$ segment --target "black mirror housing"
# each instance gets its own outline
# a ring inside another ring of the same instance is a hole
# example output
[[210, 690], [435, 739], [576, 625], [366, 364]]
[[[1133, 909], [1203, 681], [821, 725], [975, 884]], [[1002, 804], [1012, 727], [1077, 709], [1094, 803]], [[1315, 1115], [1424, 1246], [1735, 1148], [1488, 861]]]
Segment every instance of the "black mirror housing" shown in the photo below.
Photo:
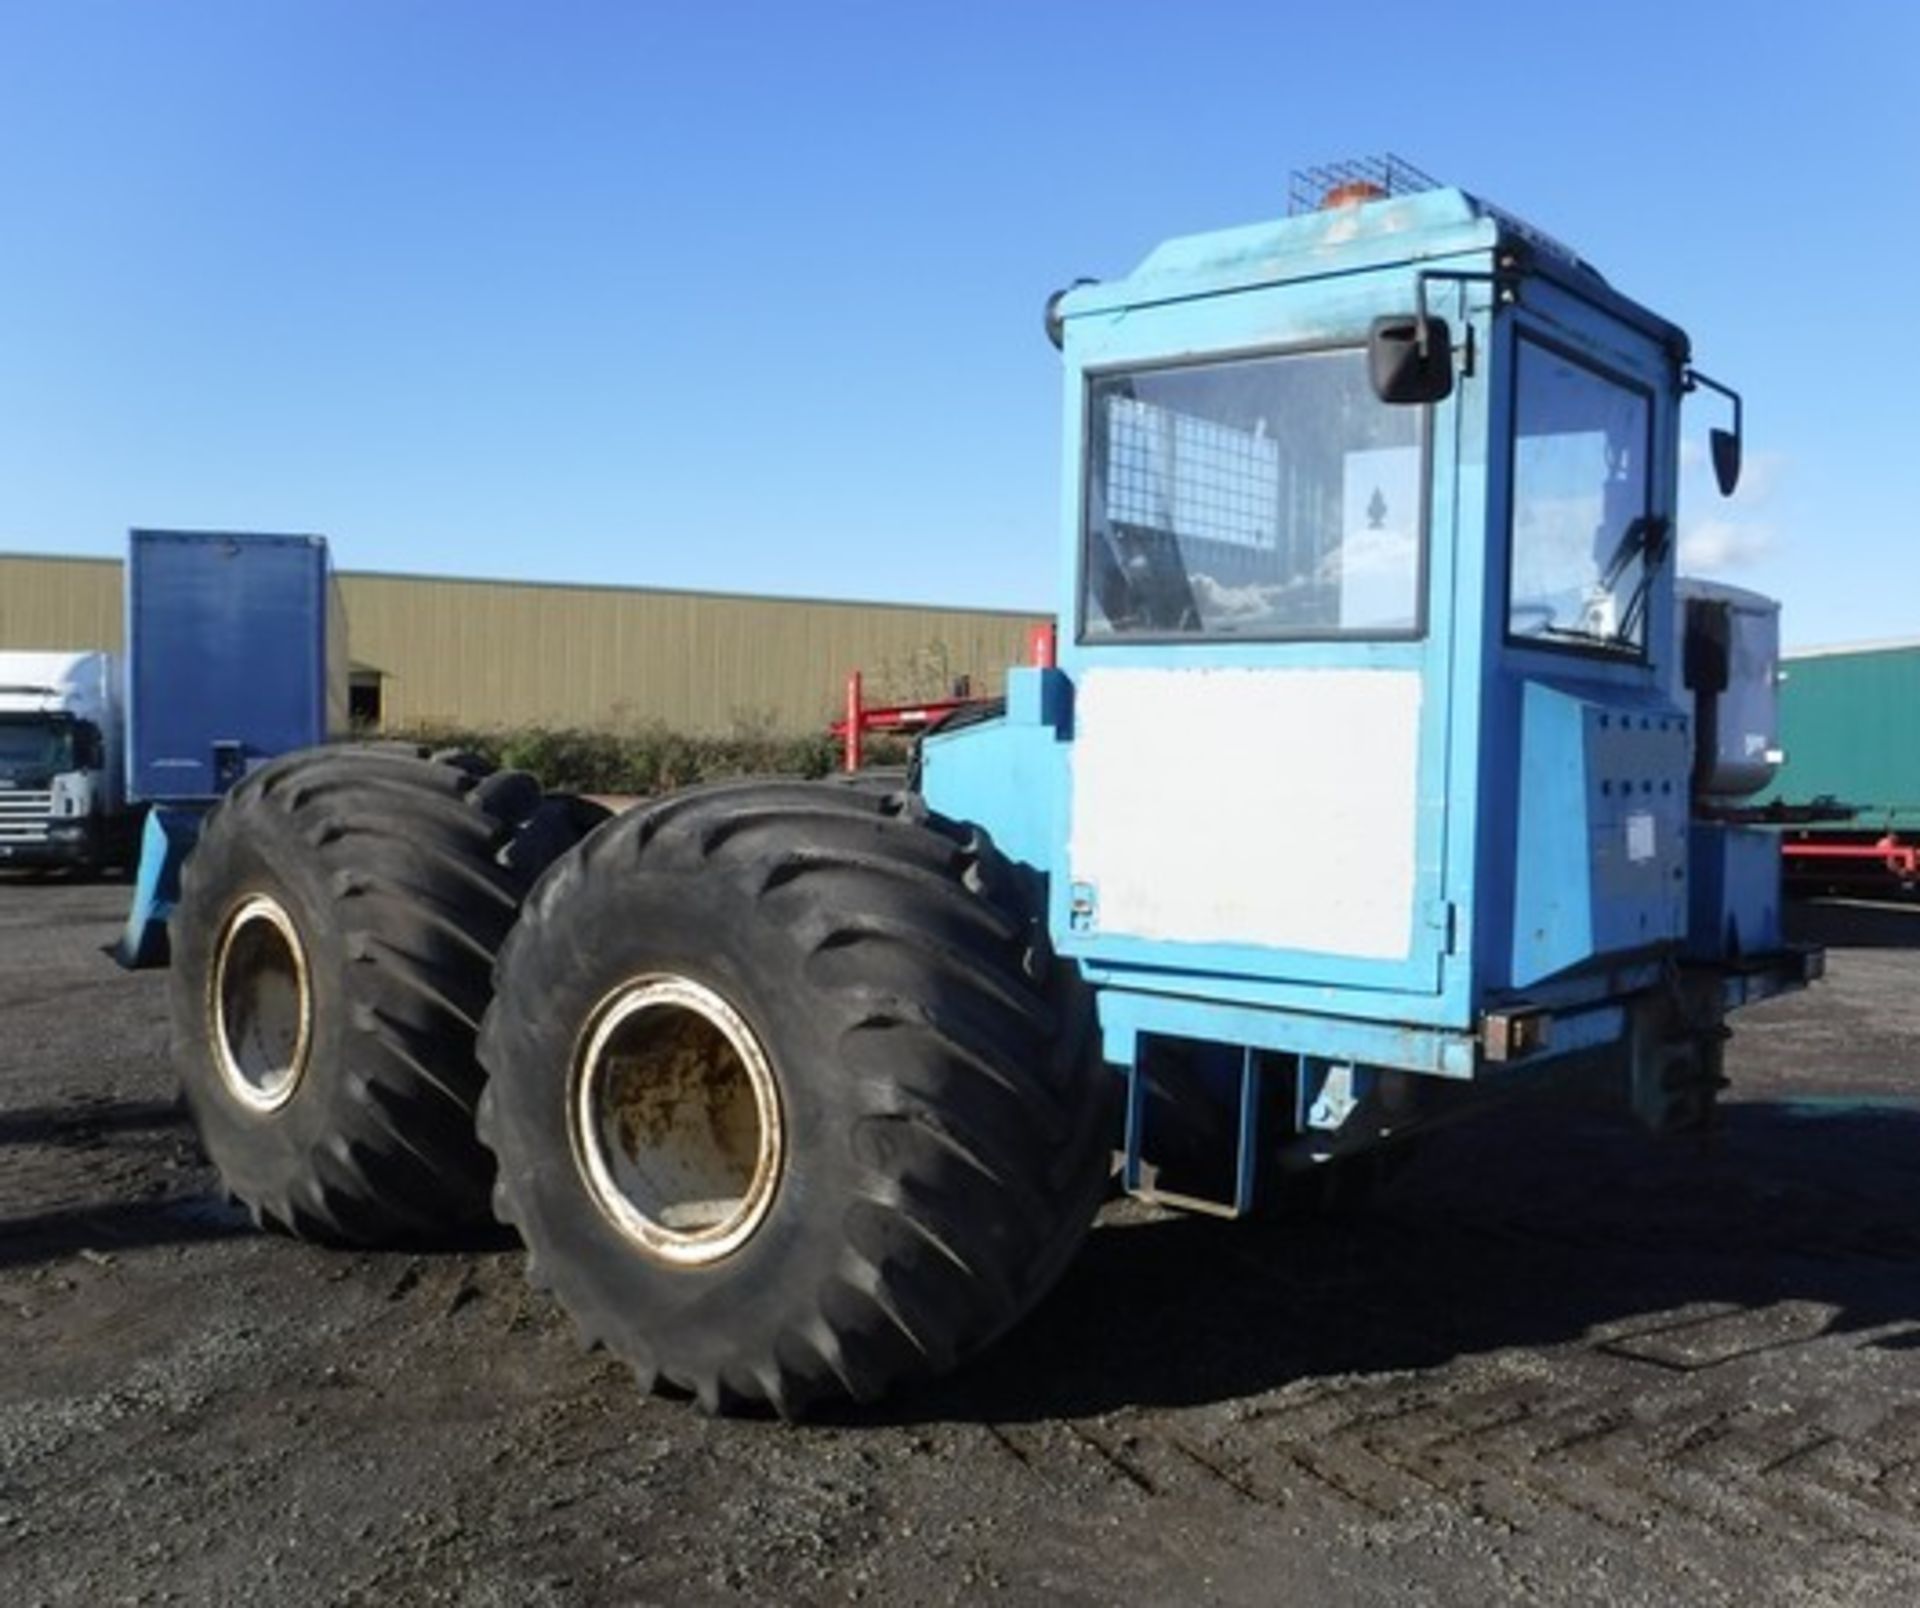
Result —
[[1730, 497], [1738, 486], [1742, 461], [1742, 444], [1738, 433], [1714, 427], [1709, 432], [1710, 456], [1718, 488], [1722, 496]]
[[1453, 364], [1450, 332], [1445, 320], [1427, 315], [1391, 315], [1375, 319], [1370, 328], [1368, 346], [1370, 381], [1377, 398], [1387, 404], [1422, 404], [1440, 401], [1450, 395], [1453, 387]]

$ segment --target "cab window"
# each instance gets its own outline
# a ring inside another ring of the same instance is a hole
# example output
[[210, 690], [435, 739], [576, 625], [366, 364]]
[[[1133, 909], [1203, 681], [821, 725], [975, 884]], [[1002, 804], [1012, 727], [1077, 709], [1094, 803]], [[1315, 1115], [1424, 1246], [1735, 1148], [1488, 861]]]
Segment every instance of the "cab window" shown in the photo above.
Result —
[[1408, 637], [1420, 632], [1426, 409], [1381, 403], [1372, 393], [1363, 349], [1343, 348], [1102, 374], [1089, 380], [1081, 609], [1081, 639], [1091, 642], [1182, 637], [1270, 640], [1340, 637]]

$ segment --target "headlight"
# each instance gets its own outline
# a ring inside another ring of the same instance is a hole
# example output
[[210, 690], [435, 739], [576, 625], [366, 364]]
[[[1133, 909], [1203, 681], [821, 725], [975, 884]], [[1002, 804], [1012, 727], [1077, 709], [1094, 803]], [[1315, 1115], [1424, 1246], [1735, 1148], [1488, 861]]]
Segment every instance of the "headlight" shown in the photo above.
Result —
[[85, 817], [90, 813], [93, 795], [92, 779], [83, 774], [69, 773], [54, 777], [51, 784], [51, 814], [56, 817]]

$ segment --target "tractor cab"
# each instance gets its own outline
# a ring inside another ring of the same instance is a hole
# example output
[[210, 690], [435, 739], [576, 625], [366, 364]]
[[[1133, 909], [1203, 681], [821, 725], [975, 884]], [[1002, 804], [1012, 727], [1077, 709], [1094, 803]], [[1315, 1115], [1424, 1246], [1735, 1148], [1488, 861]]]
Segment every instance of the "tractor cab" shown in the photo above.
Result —
[[[1690, 843], [1716, 828], [1692, 810], [1695, 719], [1676, 616], [1674, 528], [1681, 398], [1698, 384], [1683, 331], [1615, 290], [1579, 255], [1496, 207], [1392, 164], [1320, 176], [1291, 217], [1165, 243], [1121, 280], [1076, 285], [1047, 307], [1065, 370], [1063, 597], [1057, 665], [1014, 673], [1005, 720], [925, 742], [922, 787], [935, 810], [990, 825], [1002, 847], [1048, 877], [1052, 939], [1097, 988], [1110, 1055], [1130, 1065], [1145, 1034], [1452, 1078], [1621, 1038], [1624, 996], [1659, 988], [1681, 959], [1719, 960], [1730, 900], [1745, 942], [1737, 1003], [1804, 969], [1797, 955], [1763, 978], [1754, 953], [1780, 948], [1775, 881], [1721, 876], [1705, 909], [1690, 876]], [[1735, 432], [1714, 432], [1723, 490], [1738, 476], [1737, 396]]]

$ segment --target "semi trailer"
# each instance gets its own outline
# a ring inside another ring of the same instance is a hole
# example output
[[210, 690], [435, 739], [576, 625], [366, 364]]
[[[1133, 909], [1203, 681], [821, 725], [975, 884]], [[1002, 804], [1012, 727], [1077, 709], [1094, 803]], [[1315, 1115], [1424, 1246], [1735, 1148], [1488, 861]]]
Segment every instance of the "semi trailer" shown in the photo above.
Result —
[[0, 651], [0, 867], [93, 867], [121, 863], [130, 849], [133, 832], [124, 790], [124, 726], [119, 664], [112, 654], [95, 651], [44, 652]]
[[1800, 892], [1910, 893], [1920, 885], [1920, 641], [1891, 641], [1802, 650], [1783, 656], [1779, 689], [1784, 763], [1769, 798], [1788, 823], [1782, 838], [1789, 889]]
[[1724, 1080], [1729, 1015], [1818, 975], [1821, 956], [1782, 939], [1772, 843], [1712, 807], [1702, 735], [1743, 688], [1676, 614], [1673, 528], [1682, 399], [1710, 389], [1735, 407], [1711, 443], [1723, 491], [1739, 477], [1739, 398], [1694, 368], [1686, 334], [1510, 212], [1393, 163], [1314, 173], [1311, 201], [1281, 220], [1167, 242], [1118, 279], [1077, 284], [1046, 307], [1064, 378], [1057, 648], [1009, 675], [1004, 700], [949, 714], [902, 777], [724, 783], [665, 796], [606, 820], [463, 756], [335, 746], [286, 756], [241, 778], [212, 809], [182, 872], [170, 986], [175, 1062], [206, 1150], [259, 1223], [323, 1241], [373, 1245], [444, 1237], [497, 1215], [525, 1241], [529, 1275], [636, 1375], [726, 1412], [869, 1400], [965, 1362], [1032, 1310], [1067, 1265], [1111, 1188], [1229, 1218], [1266, 1211], [1291, 1180], [1389, 1146], [1506, 1093], [1599, 1078], [1654, 1129], [1701, 1127]]
[[116, 958], [131, 968], [162, 963], [180, 864], [191, 848], [206, 812], [237, 782], [275, 756], [339, 738], [347, 731], [346, 621], [325, 538], [305, 535], [138, 529], [129, 534], [125, 587], [127, 659], [127, 790], [146, 810], [134, 896]]

